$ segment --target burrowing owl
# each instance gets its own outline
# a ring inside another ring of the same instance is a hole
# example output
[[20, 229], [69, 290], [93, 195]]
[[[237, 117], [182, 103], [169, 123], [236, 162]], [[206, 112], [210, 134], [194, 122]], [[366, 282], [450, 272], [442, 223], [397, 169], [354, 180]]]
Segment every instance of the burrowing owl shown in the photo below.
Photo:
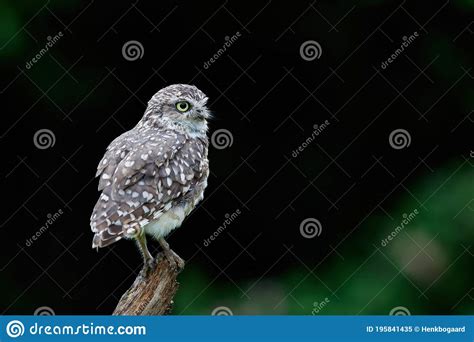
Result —
[[206, 106], [207, 96], [193, 85], [175, 84], [159, 90], [151, 99], [142, 118], [134, 128], [122, 134], [111, 143], [99, 164], [96, 176], [100, 176], [99, 189], [102, 193], [93, 211], [91, 218], [91, 228], [94, 233], [92, 248], [105, 247], [123, 238], [135, 239], [142, 253], [146, 270], [154, 260], [147, 247], [146, 233], [158, 240], [172, 266], [183, 267], [184, 261], [171, 250], [164, 238], [174, 229], [180, 226], [185, 218], [203, 197], [209, 172], [208, 155], [207, 120], [210, 115]]

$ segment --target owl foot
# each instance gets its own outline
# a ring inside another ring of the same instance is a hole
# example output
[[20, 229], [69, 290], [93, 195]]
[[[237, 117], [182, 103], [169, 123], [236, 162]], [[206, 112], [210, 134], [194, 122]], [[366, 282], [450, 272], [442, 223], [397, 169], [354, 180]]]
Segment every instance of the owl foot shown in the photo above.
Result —
[[157, 262], [155, 258], [149, 258], [145, 260], [144, 259], [144, 264], [138, 276], [144, 279], [148, 278], [152, 272], [155, 268], [157, 264]]
[[185, 263], [183, 259], [176, 254], [173, 250], [169, 249], [164, 251], [164, 254], [169, 263], [172, 268], [176, 270], [180, 270], [184, 268]]
[[177, 255], [170, 247], [168, 243], [167, 243], [163, 237], [158, 240], [163, 250], [163, 252], [171, 267], [176, 270], [180, 270], [184, 268], [184, 264], [185, 264], [184, 260]]

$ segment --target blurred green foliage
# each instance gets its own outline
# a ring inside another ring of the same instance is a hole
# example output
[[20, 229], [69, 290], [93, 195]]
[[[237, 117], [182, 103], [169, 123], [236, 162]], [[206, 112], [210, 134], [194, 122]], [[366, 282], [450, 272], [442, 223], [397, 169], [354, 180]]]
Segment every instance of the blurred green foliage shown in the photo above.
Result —
[[[175, 301], [174, 314], [208, 314], [217, 306], [227, 306], [236, 314], [387, 314], [393, 307], [404, 306], [414, 314], [433, 314], [433, 306], [445, 313], [473, 314], [474, 302], [469, 294], [472, 287], [472, 253], [468, 249], [474, 239], [474, 206], [471, 202], [474, 188], [471, 160], [463, 161], [458, 159], [451, 163], [447, 162], [430, 175], [429, 171], [409, 187], [414, 195], [406, 193], [389, 212], [393, 220], [382, 213], [374, 214], [359, 226], [353, 236], [340, 247], [340, 256], [334, 255], [325, 263], [315, 268], [320, 260], [305, 260], [307, 268], [298, 263], [293, 268], [281, 270], [277, 276], [235, 280], [238, 287], [222, 275], [215, 279], [209, 277], [207, 270], [194, 267], [185, 270], [180, 277], [181, 286]], [[19, 58], [22, 64], [35, 55], [47, 37], [37, 37], [37, 44], [23, 34], [18, 34], [24, 24], [24, 19], [32, 16], [45, 2], [37, 0], [26, 3], [0, 2], [0, 42], [9, 44], [0, 52], [1, 61]], [[452, 61], [456, 60], [467, 69], [472, 61], [467, 53], [460, 48], [453, 47], [452, 36], [432, 28], [432, 33], [419, 42], [421, 59], [428, 62], [438, 55], [440, 60], [431, 67], [434, 76], [445, 83], [439, 86], [444, 90], [457, 79], [460, 71], [454, 69]], [[75, 84], [70, 80], [52, 89], [49, 94], [62, 108], [64, 104], [76, 103], [100, 80], [102, 68], [84, 64], [75, 72], [89, 77], [90, 83]], [[41, 88], [47, 89], [63, 72], [51, 58], [42, 58], [40, 67], [33, 68], [28, 72]], [[381, 240], [392, 233], [404, 215], [416, 209], [420, 212], [387, 246], [381, 246]], [[461, 111], [468, 113], [474, 105], [474, 89], [471, 82], [471, 87], [462, 88], [457, 96]], [[342, 56], [350, 52], [352, 36], [357, 29], [347, 32], [340, 31], [337, 44], [332, 48]], [[54, 1], [48, 6], [64, 14], [77, 11], [79, 1]], [[462, 11], [470, 12], [474, 10], [474, 0], [457, 0], [452, 3]], [[396, 2], [380, 0], [363, 0], [357, 6], [375, 7]], [[417, 98], [417, 107], [428, 108], [434, 101], [428, 93]], [[71, 59], [67, 65], [74, 63], [65, 50], [58, 48], [53, 53], [59, 61]], [[46, 27], [47, 19], [40, 16], [36, 19]], [[17, 275], [9, 273], [7, 279], [13, 279]], [[113, 89], [106, 89], [102, 91], [113, 94]], [[31, 86], [27, 79], [22, 79], [25, 85]], [[12, 294], [8, 301], [15, 300]]]
[[[472, 266], [473, 251], [467, 250], [474, 240], [474, 205], [472, 198], [474, 187], [471, 160], [452, 163], [411, 185], [412, 195], [408, 193], [390, 212], [393, 220], [384, 215], [374, 216], [359, 226], [357, 230], [374, 232], [361, 240], [353, 240], [340, 251], [343, 259], [334, 256], [331, 267], [317, 267], [312, 274], [308, 271], [316, 265], [301, 266], [285, 272], [279, 277], [261, 280], [240, 281], [237, 285], [244, 291], [250, 288], [247, 299], [230, 281], [213, 281], [204, 276], [207, 272], [194, 269], [181, 274], [181, 287], [177, 295], [174, 314], [209, 314], [213, 307], [227, 306], [236, 314], [298, 314], [302, 315], [317, 314], [325, 315], [350, 314], [388, 314], [391, 308], [402, 306], [410, 310], [411, 314], [432, 314], [432, 306], [444, 309], [446, 314], [473, 314], [474, 302], [469, 293], [472, 287], [470, 270]], [[400, 223], [404, 215], [416, 210], [420, 213], [384, 247], [381, 243]]]

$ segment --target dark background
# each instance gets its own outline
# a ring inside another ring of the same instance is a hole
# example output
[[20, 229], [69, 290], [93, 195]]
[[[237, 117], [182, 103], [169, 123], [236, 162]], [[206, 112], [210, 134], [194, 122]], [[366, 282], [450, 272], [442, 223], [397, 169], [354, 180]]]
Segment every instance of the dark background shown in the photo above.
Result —
[[[210, 97], [209, 106], [215, 115], [210, 132], [224, 128], [232, 134], [232, 145], [224, 149], [209, 148], [211, 174], [204, 202], [168, 240], [175, 251], [187, 260], [173, 314], [208, 314], [223, 305], [235, 314], [387, 314], [392, 310], [414, 314], [472, 314], [473, 304], [473, 156], [472, 150], [473, 70], [472, 1], [247, 1], [150, 1], [126, 2], [34, 1], [0, 1], [1, 112], [2, 124], [2, 244], [0, 262], [0, 307], [2, 314], [31, 314], [38, 308], [58, 314], [109, 314], [141, 268], [141, 258], [133, 243], [125, 241], [97, 252], [91, 249], [90, 213], [98, 197], [95, 168], [111, 140], [138, 123], [150, 97], [159, 89], [173, 83], [193, 83]], [[307, 62], [300, 55], [300, 46], [307, 40], [315, 40], [322, 46], [322, 57]], [[145, 49], [141, 60], [127, 61], [121, 53], [124, 43], [137, 39]], [[394, 150], [389, 143], [390, 132], [400, 128], [408, 131], [412, 141], [408, 147]], [[53, 147], [37, 149], [32, 138], [39, 129], [51, 129], [56, 139]], [[321, 235], [305, 239], [299, 225], [309, 217], [321, 222]], [[381, 65], [415, 30], [419, 36], [384, 70]], [[236, 31], [242, 36], [206, 70], [204, 65]], [[64, 36], [29, 69], [25, 65], [60, 31]], [[207, 247], [203, 243], [237, 209], [242, 213]], [[386, 245], [381, 242], [415, 209], [419, 214]], [[313, 126], [330, 123], [296, 158], [292, 153], [312, 135]], [[31, 245], [25, 243], [60, 209], [63, 213]]]

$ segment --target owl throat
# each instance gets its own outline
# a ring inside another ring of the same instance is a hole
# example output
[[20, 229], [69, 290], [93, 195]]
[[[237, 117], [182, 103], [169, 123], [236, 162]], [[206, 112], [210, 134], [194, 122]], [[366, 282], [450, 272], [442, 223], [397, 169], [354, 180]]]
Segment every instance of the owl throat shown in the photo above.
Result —
[[189, 136], [193, 138], [206, 138], [208, 129], [207, 120], [203, 119], [198, 120], [189, 118], [185, 120], [179, 120], [171, 118], [165, 116], [153, 115], [145, 115], [140, 121], [137, 125], [138, 129], [150, 127], [166, 129], [170, 129]]
[[208, 127], [206, 119], [198, 120], [193, 119], [181, 120], [175, 120], [164, 117], [166, 118], [161, 118], [161, 120], [165, 126], [173, 129], [180, 132], [188, 135], [193, 138], [205, 138], [207, 135]]

